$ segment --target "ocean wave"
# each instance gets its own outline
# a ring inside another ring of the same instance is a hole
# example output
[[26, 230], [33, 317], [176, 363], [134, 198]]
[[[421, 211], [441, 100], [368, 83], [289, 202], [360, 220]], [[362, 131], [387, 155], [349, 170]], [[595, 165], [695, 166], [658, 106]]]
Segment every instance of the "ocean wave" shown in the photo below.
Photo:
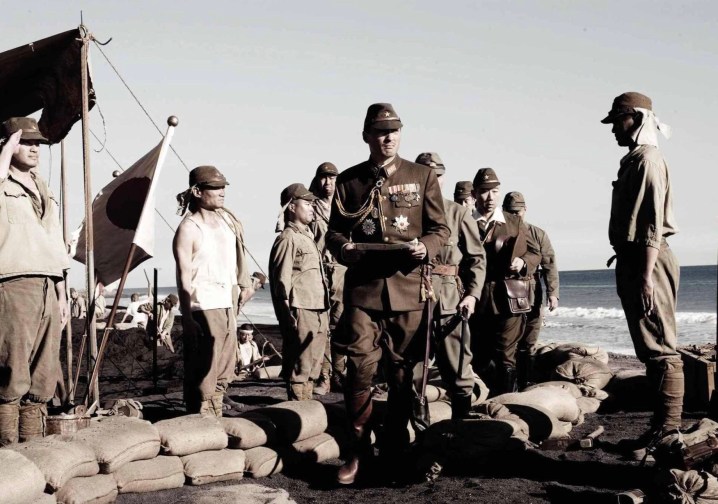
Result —
[[[596, 320], [601, 319], [626, 319], [623, 310], [619, 308], [605, 308], [601, 307], [595, 308], [575, 307], [577, 308], [560, 308], [553, 312], [545, 312], [546, 318], [576, 318]], [[711, 323], [716, 324], [716, 313], [706, 312], [677, 312], [676, 319], [678, 323], [697, 324]]]

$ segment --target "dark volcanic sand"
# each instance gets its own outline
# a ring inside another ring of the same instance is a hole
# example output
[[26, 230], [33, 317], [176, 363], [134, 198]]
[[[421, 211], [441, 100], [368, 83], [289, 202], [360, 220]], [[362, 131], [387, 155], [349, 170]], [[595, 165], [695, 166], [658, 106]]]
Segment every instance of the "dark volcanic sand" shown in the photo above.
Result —
[[[336, 486], [333, 482], [334, 472], [340, 461], [297, 469], [285, 469], [284, 473], [261, 479], [243, 481], [287, 490], [291, 498], [300, 503], [386, 503], [397, 502], [428, 503], [458, 502], [485, 503], [614, 503], [616, 493], [634, 488], [651, 489], [654, 472], [650, 463], [641, 468], [638, 462], [622, 460], [615, 450], [615, 444], [622, 438], [638, 436], [646, 428], [650, 415], [648, 411], [618, 411], [614, 410], [586, 415], [585, 423], [574, 428], [570, 436], [577, 439], [601, 425], [605, 427], [600, 446], [592, 450], [566, 452], [531, 450], [525, 452], [500, 454], [489, 464], [446, 470], [435, 483], [419, 483], [398, 487], [376, 482], [349, 488]], [[151, 393], [152, 348], [144, 341], [144, 332], [136, 330], [116, 331], [112, 334], [100, 385], [102, 402], [124, 397], [141, 399], [145, 407], [144, 417], [153, 421], [183, 414], [182, 389], [181, 329], [177, 323], [172, 333], [177, 354], [172, 354], [164, 348], [158, 348], [159, 385], [168, 388], [165, 394]], [[280, 381], [248, 381], [234, 383], [227, 394], [234, 403], [226, 415], [236, 415], [247, 410], [285, 400], [287, 395]], [[143, 494], [123, 494], [118, 497], [118, 503], [170, 503], [195, 501], [202, 492], [212, 487], [237, 483], [219, 483], [212, 485]], [[340, 394], [331, 393], [319, 399], [328, 406], [330, 422], [344, 425], [343, 399]], [[281, 340], [276, 326], [258, 326], [259, 333], [255, 338], [260, 346], [267, 338], [281, 351]], [[636, 358], [611, 354], [610, 366], [614, 370], [644, 368]], [[705, 416], [705, 412], [684, 412], [684, 425], [688, 425]], [[79, 337], [75, 337], [75, 353], [79, 346]], [[84, 381], [78, 388], [84, 393]]]

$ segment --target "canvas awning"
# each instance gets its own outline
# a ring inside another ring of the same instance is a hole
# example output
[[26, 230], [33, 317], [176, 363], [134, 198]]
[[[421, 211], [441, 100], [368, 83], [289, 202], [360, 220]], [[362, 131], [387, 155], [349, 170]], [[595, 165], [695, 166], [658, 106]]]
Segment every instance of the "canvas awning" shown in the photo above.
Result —
[[[10, 117], [27, 116], [41, 109], [42, 113], [39, 123], [40, 130], [53, 143], [57, 143], [66, 136], [75, 122], [81, 118], [82, 110], [81, 81], [81, 58], [82, 36], [81, 29], [77, 28], [0, 53], [0, 123]], [[88, 85], [89, 107], [92, 108], [96, 99], [90, 76], [88, 67]]]

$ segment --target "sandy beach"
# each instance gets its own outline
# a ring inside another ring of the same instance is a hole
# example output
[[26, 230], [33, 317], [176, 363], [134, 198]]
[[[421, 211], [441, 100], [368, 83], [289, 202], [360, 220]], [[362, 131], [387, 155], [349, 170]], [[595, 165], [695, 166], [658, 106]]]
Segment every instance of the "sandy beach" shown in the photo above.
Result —
[[[616, 451], [616, 444], [620, 439], [639, 435], [646, 426], [651, 413], [640, 403], [629, 405], [606, 401], [597, 413], [586, 415], [584, 423], [575, 427], [570, 436], [577, 439], [601, 426], [606, 429], [597, 448], [579, 451], [544, 451], [535, 449], [498, 455], [487, 464], [447, 468], [434, 483], [419, 483], [398, 487], [375, 481], [351, 488], [338, 487], [333, 481], [338, 459], [324, 464], [288, 468], [281, 474], [254, 480], [247, 478], [241, 483], [254, 483], [288, 491], [290, 498], [299, 503], [326, 502], [399, 502], [546, 503], [584, 503], [615, 502], [616, 492], [635, 488], [650, 489], [654, 475], [651, 464], [641, 468], [637, 462], [624, 460]], [[184, 414], [182, 399], [182, 358], [181, 327], [177, 322], [173, 331], [175, 355], [163, 347], [158, 348], [158, 384], [164, 389], [161, 394], [151, 390], [152, 351], [143, 331], [132, 329], [112, 332], [99, 389], [104, 403], [119, 398], [135, 398], [144, 404], [144, 418], [154, 421]], [[228, 396], [231, 409], [224, 414], [234, 416], [255, 408], [286, 400], [286, 393], [280, 380], [249, 380], [232, 383]], [[125, 503], [156, 502], [160, 503], [195, 502], [216, 494], [217, 487], [227, 487], [228, 496], [236, 483], [218, 483], [199, 487], [189, 487], [146, 494], [121, 494], [116, 502]], [[327, 407], [330, 425], [344, 426], [343, 397], [335, 392], [319, 398]], [[281, 351], [281, 339], [276, 326], [259, 324], [256, 339], [260, 347], [266, 340], [265, 352], [270, 354], [269, 343]], [[636, 357], [610, 354], [609, 365], [613, 371], [643, 369]], [[700, 411], [684, 411], [684, 426], [706, 415]], [[75, 322], [75, 350], [78, 346], [82, 323]], [[79, 392], [85, 388], [81, 382]]]

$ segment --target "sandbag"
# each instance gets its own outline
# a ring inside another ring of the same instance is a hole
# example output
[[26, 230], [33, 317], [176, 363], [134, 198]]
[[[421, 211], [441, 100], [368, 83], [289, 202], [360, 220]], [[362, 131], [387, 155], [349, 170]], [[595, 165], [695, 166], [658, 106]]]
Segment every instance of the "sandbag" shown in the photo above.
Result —
[[314, 400], [306, 401], [286, 401], [269, 407], [261, 408], [254, 411], [269, 418], [277, 427], [277, 432], [286, 442], [291, 443], [304, 440], [322, 433], [328, 428], [328, 420], [326, 410], [321, 402]]
[[220, 450], [205, 451], [181, 457], [184, 468], [187, 483], [196, 486], [216, 482], [242, 479], [245, 469], [245, 452], [242, 450], [224, 449]]
[[567, 381], [562, 380], [560, 381], [549, 381], [535, 384], [525, 388], [523, 391], [524, 392], [536, 389], [555, 387], [565, 390], [571, 393], [574, 398], [578, 398], [583, 395], [581, 390], [578, 385]]
[[579, 385], [585, 385], [597, 389], [603, 389], [609, 382], [613, 375], [609, 367], [605, 364], [599, 361], [588, 358], [580, 359], [570, 360], [556, 367], [554, 374], [555, 378], [566, 380]]
[[480, 377], [475, 373], [473, 373], [474, 383], [474, 387], [472, 393], [472, 400], [471, 404], [474, 405], [480, 404], [486, 401], [490, 393], [490, 389]]
[[20, 453], [9, 449], [0, 449], [0, 485], [0, 495], [4, 504], [21, 504], [38, 499], [43, 496], [46, 483], [44, 475], [36, 465]]
[[435, 381], [435, 382], [427, 384], [426, 391], [426, 400], [430, 403], [435, 402], [441, 400], [448, 400], [449, 398], [448, 393], [443, 382], [439, 381]]
[[[450, 403], [443, 401], [436, 401], [438, 402], [428, 403], [429, 412], [431, 425], [442, 421], [451, 419], [452, 412]], [[410, 444], [416, 440], [416, 434], [410, 421], [408, 427]]]
[[485, 402], [472, 408], [470, 419], [500, 420], [513, 427], [512, 436], [523, 441], [528, 441], [530, 432], [528, 424], [520, 417], [509, 410], [508, 407], [502, 404], [490, 402]]
[[67, 482], [56, 494], [58, 504], [100, 504], [111, 503], [116, 500], [118, 493], [116, 483], [113, 475], [109, 474], [100, 474], [95, 476], [74, 478]]
[[124, 416], [111, 416], [97, 419], [92, 421], [90, 426], [77, 432], [72, 435], [73, 439], [86, 444], [92, 448], [95, 453], [100, 468], [100, 472], [105, 474], [114, 472], [123, 465], [131, 461], [151, 459], [158, 455], [160, 448], [160, 439], [158, 429], [148, 421]]
[[228, 437], [218, 417], [194, 414], [161, 421], [155, 424], [160, 436], [162, 454], [182, 456], [209, 450], [220, 450], [226, 448], [228, 444]]
[[53, 491], [61, 487], [72, 478], [93, 476], [99, 473], [99, 468], [95, 454], [92, 448], [67, 436], [52, 435], [42, 438], [36, 438], [26, 442], [12, 445], [12, 450], [23, 455], [37, 466], [44, 476], [46, 483]]
[[589, 413], [595, 413], [599, 409], [601, 405], [601, 401], [595, 398], [591, 397], [580, 397], [576, 399], [576, 401], [582, 413], [586, 414]]
[[[505, 406], [511, 413], [516, 415], [528, 425], [530, 442], [538, 443], [547, 439], [552, 439], [565, 438], [567, 435], [565, 422], [560, 422], [551, 411], [537, 404], [530, 405], [518, 404], [506, 404]], [[568, 425], [571, 425], [569, 421]]]
[[703, 471], [698, 471], [692, 470], [686, 471], [682, 471], [678, 469], [671, 469], [667, 477], [665, 492], [667, 495], [663, 494], [664, 502], [670, 503], [691, 504], [710, 504], [718, 501], [718, 479], [713, 475]]
[[143, 493], [182, 487], [185, 482], [185, 475], [183, 463], [178, 456], [159, 456], [153, 459], [129, 462], [118, 469], [114, 474], [119, 493]]
[[49, 494], [43, 493], [41, 496], [34, 500], [30, 501], [21, 501], [24, 502], [28, 502], [31, 504], [57, 504], [56, 494]]
[[228, 447], [234, 449], [248, 449], [273, 443], [277, 435], [277, 428], [270, 419], [258, 413], [251, 412], [240, 417], [224, 417], [220, 419], [223, 427], [228, 436]]
[[553, 387], [547, 387], [543, 388], [536, 388], [522, 392], [502, 394], [491, 399], [491, 402], [502, 404], [512, 404], [539, 405], [549, 410], [555, 415], [558, 420], [568, 422], [575, 422], [579, 417], [580, 411], [575, 398], [572, 393], [564, 389]]
[[281, 374], [282, 367], [280, 364], [275, 366], [265, 366], [255, 369], [253, 373], [254, 378], [260, 380], [265, 380], [276, 379], [280, 378]]
[[245, 475], [253, 478], [257, 478], [269, 476], [273, 474], [281, 472], [283, 468], [283, 461], [278, 452], [268, 447], [257, 447], [245, 451]]
[[339, 458], [341, 450], [339, 443], [335, 437], [329, 433], [325, 432], [316, 436], [297, 442], [292, 445], [295, 451], [301, 455], [300, 460], [308, 462], [319, 463], [329, 460]]
[[605, 388], [619, 408], [628, 411], [650, 411], [654, 408], [652, 402], [655, 392], [651, 388], [650, 384], [644, 370], [620, 370], [614, 375]]

